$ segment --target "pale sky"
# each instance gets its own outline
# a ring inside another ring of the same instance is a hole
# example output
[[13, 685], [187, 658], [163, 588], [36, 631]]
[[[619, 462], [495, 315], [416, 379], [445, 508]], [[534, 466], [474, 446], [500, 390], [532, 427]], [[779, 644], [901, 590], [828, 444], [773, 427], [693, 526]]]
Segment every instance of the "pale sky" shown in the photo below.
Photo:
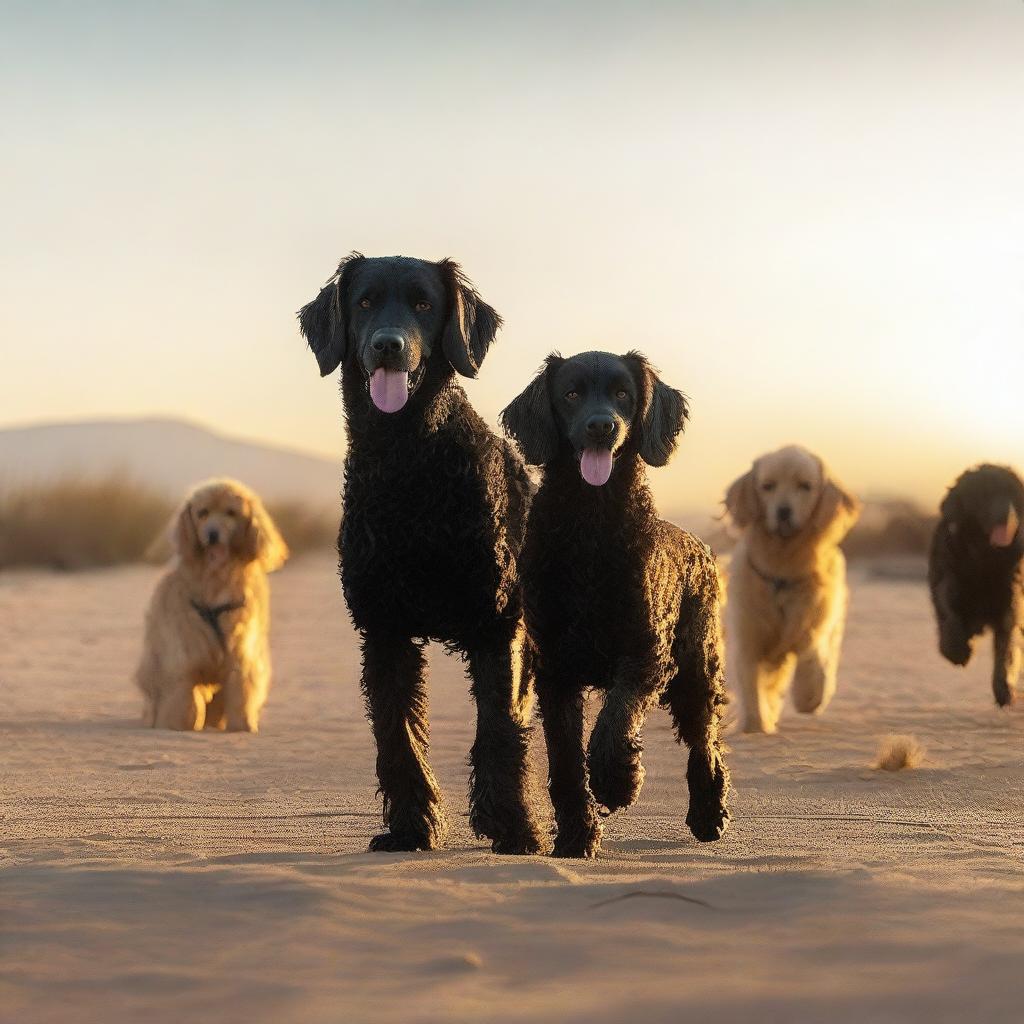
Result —
[[320, 380], [293, 319], [347, 251], [456, 258], [507, 323], [469, 395], [492, 424], [550, 350], [641, 348], [692, 399], [693, 421], [673, 463], [651, 475], [665, 510], [710, 508], [756, 453], [793, 441], [817, 449], [862, 494], [900, 493], [933, 503], [956, 472], [977, 460], [1024, 461], [1024, 1], [752, 2], [695, 3], [175, 3], [4, 3], [0, 51], [0, 345], [0, 425], [115, 416], [180, 415], [232, 434], [340, 457], [344, 447], [336, 382]]

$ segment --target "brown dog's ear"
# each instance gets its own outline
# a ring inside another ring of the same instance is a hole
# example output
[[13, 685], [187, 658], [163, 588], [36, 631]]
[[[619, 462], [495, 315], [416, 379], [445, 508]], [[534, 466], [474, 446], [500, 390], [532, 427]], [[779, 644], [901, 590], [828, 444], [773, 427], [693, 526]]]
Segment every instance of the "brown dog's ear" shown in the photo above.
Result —
[[824, 486], [812, 519], [813, 530], [819, 533], [829, 532], [835, 534], [840, 538], [845, 535], [858, 519], [861, 508], [861, 501], [851, 494], [835, 479], [828, 472], [823, 465]]
[[316, 299], [302, 307], [297, 315], [300, 323], [300, 329], [316, 359], [322, 376], [328, 375], [344, 362], [348, 354], [347, 333], [343, 306], [350, 268], [365, 258], [360, 253], [354, 252], [340, 262], [335, 274], [320, 291]]
[[516, 441], [526, 462], [531, 465], [544, 466], [556, 456], [559, 443], [559, 433], [550, 399], [547, 376], [565, 361], [556, 353], [551, 353], [529, 385], [500, 413], [500, 421], [505, 432]]
[[250, 495], [250, 515], [245, 527], [241, 532], [238, 547], [241, 557], [246, 561], [258, 561], [266, 573], [272, 572], [282, 567], [288, 558], [290, 553], [284, 540], [260, 499], [254, 495]]
[[638, 450], [641, 457], [647, 464], [656, 467], [665, 466], [676, 447], [678, 436], [683, 430], [689, 415], [689, 408], [685, 395], [663, 383], [655, 370], [641, 353], [632, 351], [622, 357], [631, 370], [641, 390], [641, 404], [637, 414]]
[[174, 514], [167, 526], [152, 542], [146, 550], [144, 557], [147, 562], [162, 564], [167, 561], [171, 554], [175, 554], [183, 561], [192, 562], [200, 558], [202, 553], [198, 536], [191, 513], [190, 501], [185, 501]]
[[760, 503], [757, 495], [754, 469], [752, 468], [732, 483], [728, 489], [725, 500], [726, 509], [735, 525], [744, 528], [754, 523], [761, 515]]
[[445, 258], [438, 264], [445, 278], [449, 295], [450, 311], [442, 342], [442, 348], [445, 356], [460, 375], [470, 378], [476, 377], [479, 368], [502, 323], [502, 318], [489, 304], [483, 301], [462, 272], [458, 264]]

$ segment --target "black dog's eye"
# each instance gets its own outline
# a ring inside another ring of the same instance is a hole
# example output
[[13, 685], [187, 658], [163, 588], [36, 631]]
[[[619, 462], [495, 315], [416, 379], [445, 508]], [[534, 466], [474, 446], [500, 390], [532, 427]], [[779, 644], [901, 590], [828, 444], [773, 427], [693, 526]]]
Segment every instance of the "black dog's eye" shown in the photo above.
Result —
[[201, 519], [205, 519], [209, 513], [207, 509], [204, 508], [197, 511], [197, 518]]
[[770, 492], [774, 490], [776, 486], [775, 482], [765, 482], [761, 485], [764, 492]]
[[369, 298], [364, 298], [360, 300], [359, 305], [362, 309], [369, 309], [371, 306], [371, 302]]
[[432, 304], [428, 301], [422, 300], [415, 303], [415, 312], [426, 312], [432, 309]]
[[619, 389], [616, 393], [616, 398], [622, 400], [628, 398], [628, 392], [624, 389]]
[[576, 401], [579, 397], [578, 392], [574, 389], [565, 393], [565, 400], [572, 402]]
[[810, 492], [812, 489], [812, 485], [808, 482], [804, 481], [800, 481], [797, 486], [799, 490], [806, 492]]

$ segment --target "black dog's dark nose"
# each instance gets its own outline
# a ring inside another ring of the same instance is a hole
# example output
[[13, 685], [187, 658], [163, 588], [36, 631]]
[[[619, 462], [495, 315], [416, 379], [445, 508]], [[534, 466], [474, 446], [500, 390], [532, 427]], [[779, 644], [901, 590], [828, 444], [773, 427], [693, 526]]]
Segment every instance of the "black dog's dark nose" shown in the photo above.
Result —
[[383, 356], [396, 356], [402, 353], [405, 347], [405, 340], [402, 334], [397, 331], [383, 329], [374, 332], [370, 344], [371, 349], [375, 354]]
[[615, 431], [615, 421], [613, 417], [608, 415], [595, 415], [588, 420], [586, 426], [586, 431], [588, 438], [595, 440], [606, 440], [612, 437]]
[[207, 542], [210, 544], [214, 544], [218, 543], [219, 539], [219, 531], [216, 529], [212, 529], [207, 532]]
[[780, 522], [787, 522], [791, 519], [792, 513], [791, 506], [783, 505], [777, 509], [777, 517]]

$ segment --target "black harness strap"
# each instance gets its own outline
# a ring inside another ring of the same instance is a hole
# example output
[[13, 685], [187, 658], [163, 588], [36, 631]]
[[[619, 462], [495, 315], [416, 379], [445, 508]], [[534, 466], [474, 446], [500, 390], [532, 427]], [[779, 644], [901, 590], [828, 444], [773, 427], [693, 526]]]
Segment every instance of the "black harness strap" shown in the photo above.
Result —
[[778, 596], [785, 590], [795, 587], [810, 580], [811, 576], [807, 575], [799, 577], [789, 578], [773, 576], [762, 571], [752, 560], [748, 554], [747, 563], [753, 571], [772, 588], [773, 593]]
[[203, 604], [191, 598], [190, 603], [200, 617], [211, 629], [215, 635], [222, 649], [226, 649], [226, 638], [220, 622], [220, 615], [243, 608], [245, 604], [244, 600], [213, 606]]

